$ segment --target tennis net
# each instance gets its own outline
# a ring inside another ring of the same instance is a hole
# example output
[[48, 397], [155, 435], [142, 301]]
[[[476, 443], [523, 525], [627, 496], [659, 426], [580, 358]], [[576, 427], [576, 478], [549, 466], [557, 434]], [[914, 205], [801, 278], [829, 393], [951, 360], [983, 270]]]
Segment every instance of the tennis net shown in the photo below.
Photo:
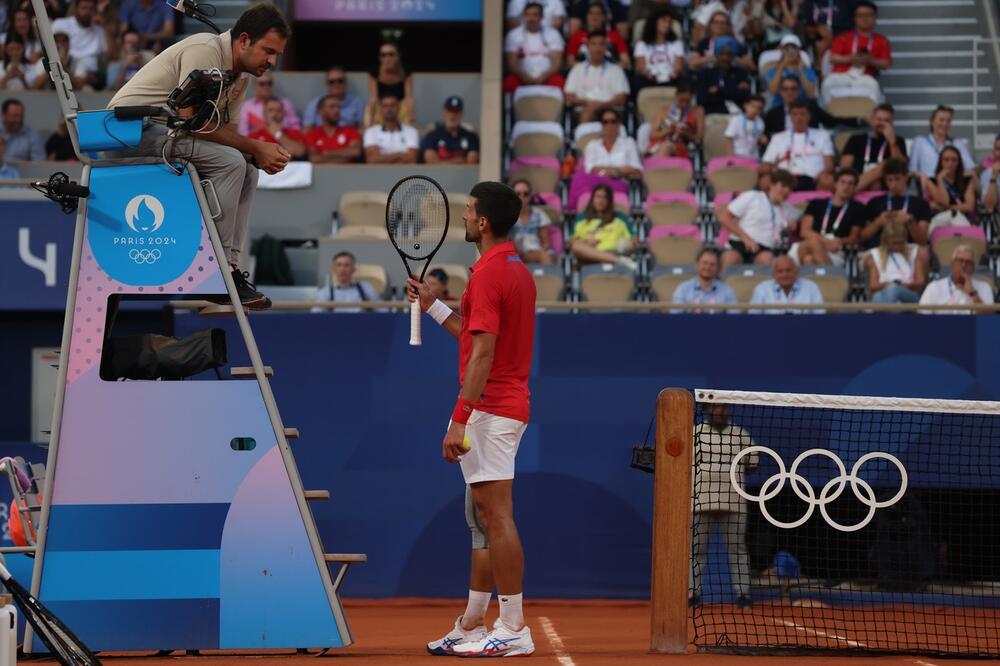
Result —
[[741, 392], [697, 389], [695, 396], [692, 540], [689, 604], [697, 648], [743, 652], [856, 651], [975, 656], [1000, 653], [1000, 403], [988, 402]]

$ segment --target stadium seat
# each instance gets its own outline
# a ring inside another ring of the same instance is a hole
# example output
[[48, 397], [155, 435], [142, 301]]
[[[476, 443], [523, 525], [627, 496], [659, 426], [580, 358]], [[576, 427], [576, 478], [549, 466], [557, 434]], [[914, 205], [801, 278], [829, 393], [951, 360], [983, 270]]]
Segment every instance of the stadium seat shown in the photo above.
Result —
[[690, 279], [696, 275], [695, 267], [690, 264], [681, 264], [679, 265], [661, 265], [656, 267], [650, 275], [651, 283], [651, 288], [658, 301], [671, 303], [674, 292], [679, 284]]
[[554, 301], [561, 300], [564, 292], [565, 284], [562, 268], [557, 265], [549, 265], [531, 264], [527, 266], [533, 277], [536, 288], [536, 301]]
[[447, 195], [449, 206], [449, 228], [447, 236], [447, 240], [453, 240], [464, 241], [465, 235], [465, 230], [463, 218], [469, 199], [467, 194], [456, 192], [449, 192]]
[[293, 279], [294, 285], [316, 285], [319, 268], [318, 264], [319, 256], [317, 248], [313, 247], [301, 246], [303, 247], [288, 247], [284, 249], [288, 258]]
[[519, 86], [514, 95], [514, 113], [517, 120], [549, 122], [557, 122], [561, 120], [564, 107], [564, 99], [562, 90], [556, 86], [535, 85]]
[[854, 200], [862, 204], [866, 205], [873, 199], [888, 193], [884, 191], [869, 191], [867, 192], [862, 192], [858, 193], [854, 196]]
[[556, 223], [549, 226], [547, 228], [549, 236], [549, 248], [558, 259], [565, 251], [565, 242], [563, 230], [561, 224]]
[[712, 210], [717, 210], [723, 206], [728, 204], [737, 196], [738, 192], [726, 191], [721, 192], [717, 192], [712, 201]]
[[276, 302], [286, 301], [310, 301], [314, 300], [318, 288], [314, 285], [292, 286], [265, 285], [261, 287], [262, 292], [272, 300]]
[[709, 161], [727, 156], [727, 150], [726, 141], [724, 133], [729, 121], [730, 116], [725, 114], [710, 114], [705, 117], [705, 127], [702, 148], [704, 153], [705, 159]]
[[715, 192], [741, 192], [753, 189], [757, 186], [759, 162], [751, 158], [741, 157], [724, 157], [710, 160], [707, 165], [706, 172], [707, 179]]
[[698, 252], [703, 244], [701, 230], [695, 225], [671, 225], [655, 226], [650, 232], [647, 244], [650, 252], [655, 259], [657, 265], [684, 264], [693, 264]]
[[663, 192], [650, 194], [646, 200], [646, 214], [652, 225], [689, 225], [693, 223], [698, 213], [698, 204], [695, 195], [687, 192]]
[[[573, 135], [573, 141], [574, 147], [578, 152], [577, 169], [583, 168], [583, 158], [586, 147], [589, 142], [600, 138], [601, 134], [601, 124], [595, 121], [578, 124], [574, 130]], [[619, 136], [627, 136], [627, 132], [623, 123], [619, 129]]]
[[930, 244], [940, 267], [950, 266], [952, 253], [957, 246], [964, 244], [970, 246], [974, 253], [977, 267], [986, 249], [986, 241], [985, 234], [982, 228], [977, 226], [950, 226], [937, 228], [930, 234]]
[[369, 283], [380, 297], [384, 297], [390, 285], [387, 272], [383, 266], [375, 264], [357, 264], [354, 275], [354, 279], [358, 281], [365, 281]]
[[509, 173], [509, 181], [513, 181], [522, 178], [531, 183], [533, 190], [539, 192], [554, 192], [559, 182], [560, 176], [560, 163], [555, 157], [525, 157], [512, 160]]
[[849, 286], [849, 280], [846, 270], [842, 267], [827, 265], [820, 266], [812, 265], [800, 267], [800, 276], [812, 280], [819, 288], [824, 302], [833, 303], [843, 302], [846, 298]]
[[[841, 118], [868, 118], [871, 114], [876, 104], [874, 100], [867, 96], [853, 95], [835, 96], [828, 102], [827, 110], [831, 115]], [[836, 95], [836, 91], [832, 94]]]
[[639, 91], [637, 98], [637, 108], [640, 115], [644, 120], [652, 120], [662, 107], [671, 104], [676, 96], [676, 88], [671, 86], [654, 86], [644, 88]]
[[448, 292], [453, 298], [460, 299], [464, 293], [468, 283], [469, 277], [468, 269], [464, 266], [459, 264], [436, 264], [427, 269], [439, 268], [445, 271], [448, 276]]
[[588, 302], [597, 303], [628, 301], [634, 289], [634, 274], [628, 269], [617, 264], [594, 264], [581, 267], [581, 293]]
[[514, 124], [511, 134], [514, 155], [518, 157], [556, 157], [562, 149], [564, 141], [563, 128], [559, 123], [553, 122], [529, 121], [519, 121]]
[[801, 191], [790, 193], [787, 202], [791, 205], [803, 210], [808, 206], [809, 202], [819, 199], [829, 199], [833, 193], [826, 191]]
[[728, 268], [724, 274], [724, 282], [734, 290], [738, 303], [748, 303], [756, 286], [760, 283], [771, 278], [771, 267], [762, 265], [739, 265]]
[[691, 162], [687, 158], [671, 157], [651, 157], [645, 159], [643, 163], [643, 179], [650, 192], [685, 192], [690, 185], [693, 173]]
[[389, 241], [388, 232], [384, 224], [380, 226], [355, 226], [341, 227], [338, 231], [335, 236], [338, 240], [355, 240], [360, 239]]
[[387, 203], [387, 193], [380, 191], [359, 191], [355, 192], [345, 192], [340, 198], [336, 217], [339, 228], [351, 226], [385, 226], [385, 211]]
[[833, 137], [833, 143], [837, 155], [842, 155], [847, 143], [853, 134], [851, 131], [839, 131]]

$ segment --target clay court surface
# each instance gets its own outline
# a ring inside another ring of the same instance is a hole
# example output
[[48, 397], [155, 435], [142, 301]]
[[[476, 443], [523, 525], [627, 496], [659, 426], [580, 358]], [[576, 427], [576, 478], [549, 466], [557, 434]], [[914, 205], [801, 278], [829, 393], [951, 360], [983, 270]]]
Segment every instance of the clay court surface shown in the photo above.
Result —
[[[927, 656], [738, 656], [714, 653], [677, 656], [649, 654], [649, 605], [642, 602], [582, 601], [542, 601], [525, 605], [537, 651], [529, 663], [565, 666], [595, 666], [604, 664], [663, 663], [711, 666], [777, 664], [819, 666], [834, 664], [864, 664], [926, 666], [961, 663], [956, 660]], [[420, 663], [451, 663], [455, 658], [429, 656], [423, 648], [425, 642], [444, 634], [464, 605], [464, 600], [449, 601], [396, 599], [391, 601], [345, 601], [346, 612], [356, 641], [352, 647], [331, 652], [320, 659], [335, 659], [337, 664], [398, 665]], [[863, 636], [861, 627], [842, 626], [835, 636], [828, 622], [786, 609], [758, 606], [752, 613], [752, 623], [758, 625], [773, 638], [778, 635], [791, 641], [797, 635], [810, 635], [816, 640], [820, 631], [828, 635], [823, 639], [832, 643], [847, 641], [858, 643]], [[266, 662], [281, 665], [316, 664], [317, 656], [294, 654], [181, 656], [152, 658], [127, 655], [104, 657], [105, 662], [117, 666], [186, 662], [194, 666], [228, 666]], [[998, 629], [995, 621], [979, 624], [974, 633], [996, 644]], [[721, 614], [706, 613], [705, 622], [721, 621]], [[975, 664], [1000, 664], [998, 660], [976, 660]], [[488, 619], [491, 623], [497, 613], [495, 600]], [[731, 624], [733, 609], [721, 608]], [[741, 618], [741, 622], [751, 623], [750, 618]]]

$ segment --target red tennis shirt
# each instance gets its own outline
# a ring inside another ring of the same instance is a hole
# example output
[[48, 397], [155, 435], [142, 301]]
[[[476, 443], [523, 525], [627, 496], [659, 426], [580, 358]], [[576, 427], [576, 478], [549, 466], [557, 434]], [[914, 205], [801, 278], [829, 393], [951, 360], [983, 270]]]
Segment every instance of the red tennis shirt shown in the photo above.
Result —
[[533, 349], [536, 293], [533, 278], [518, 256], [513, 242], [504, 242], [497, 245], [481, 256], [471, 268], [471, 276], [461, 302], [462, 325], [459, 338], [459, 380], [464, 383], [465, 369], [471, 357], [474, 331], [497, 335], [493, 362], [483, 393], [475, 405], [475, 409], [495, 415], [528, 422], [530, 413], [528, 380]]

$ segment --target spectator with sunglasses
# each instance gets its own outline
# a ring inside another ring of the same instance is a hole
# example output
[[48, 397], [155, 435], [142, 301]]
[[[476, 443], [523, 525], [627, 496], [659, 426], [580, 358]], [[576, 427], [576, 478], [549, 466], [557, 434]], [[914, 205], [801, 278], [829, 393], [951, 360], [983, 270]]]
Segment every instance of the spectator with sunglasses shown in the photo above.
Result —
[[380, 101], [387, 96], [395, 97], [400, 102], [399, 121], [404, 124], [413, 123], [416, 117], [414, 104], [413, 81], [411, 74], [404, 68], [398, 43], [384, 42], [378, 49], [378, 62], [369, 70], [367, 107], [364, 121], [366, 127], [374, 125], [382, 122]]
[[343, 127], [349, 126], [358, 127], [363, 122], [364, 110], [364, 104], [361, 99], [347, 92], [347, 82], [346, 73], [342, 66], [337, 65], [328, 69], [326, 75], [326, 94], [318, 96], [309, 101], [305, 108], [303, 116], [303, 124], [306, 131], [321, 125], [320, 104], [326, 97], [332, 97], [338, 100], [340, 108], [340, 117], [339, 124]]
[[971, 172], [975, 167], [975, 163], [967, 147], [963, 141], [951, 139], [950, 128], [955, 111], [950, 107], [939, 105], [932, 113], [930, 119], [930, 132], [927, 136], [918, 137], [913, 140], [909, 164], [909, 170], [914, 173], [919, 173], [929, 177], [934, 177], [941, 152], [947, 146], [954, 146], [960, 153], [964, 169]]
[[549, 247], [547, 227], [552, 223], [547, 215], [538, 207], [533, 205], [533, 195], [531, 183], [524, 179], [518, 179], [512, 183], [512, 188], [521, 201], [521, 210], [517, 221], [511, 229], [510, 239], [514, 241], [515, 247], [522, 261], [528, 264], [550, 264], [554, 263]]
[[642, 167], [635, 140], [621, 133], [621, 119], [614, 109], [605, 109], [601, 115], [601, 136], [587, 143], [584, 154], [584, 163], [588, 173], [610, 178], [636, 178], [640, 176]]

